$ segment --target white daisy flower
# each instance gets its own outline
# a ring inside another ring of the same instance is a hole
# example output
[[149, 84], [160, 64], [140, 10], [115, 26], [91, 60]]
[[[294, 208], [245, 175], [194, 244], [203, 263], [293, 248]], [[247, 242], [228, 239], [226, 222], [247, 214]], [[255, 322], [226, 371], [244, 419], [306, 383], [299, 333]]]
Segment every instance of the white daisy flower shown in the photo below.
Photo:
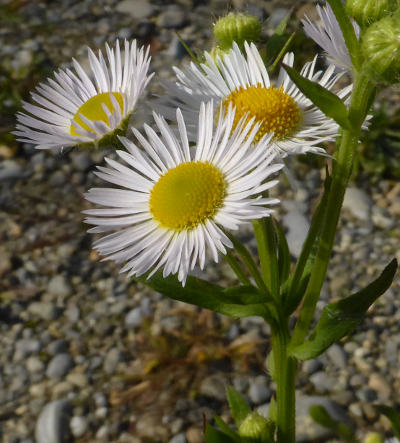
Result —
[[[317, 10], [321, 23], [315, 23], [306, 16], [305, 19], [301, 20], [306, 34], [309, 37], [313, 40], [326, 51], [327, 60], [341, 70], [352, 71], [352, 62], [341, 29], [333, 11], [328, 3], [328, 5], [324, 7], [317, 5]], [[357, 38], [360, 36], [360, 28], [353, 19], [352, 22]]]
[[47, 149], [69, 147], [84, 144], [93, 144], [97, 146], [100, 141], [105, 142], [111, 137], [125, 132], [129, 118], [133, 111], [139, 98], [143, 93], [153, 74], [147, 75], [150, 62], [149, 49], [137, 48], [136, 39], [130, 44], [126, 39], [122, 56], [118, 40], [114, 51], [106, 43], [107, 62], [99, 50], [98, 57], [88, 48], [91, 75], [87, 74], [79, 63], [73, 58], [74, 72], [69, 69], [56, 71], [54, 77], [39, 85], [31, 95], [35, 105], [23, 102], [23, 107], [26, 113], [20, 112], [17, 116], [18, 122], [15, 133], [20, 141], [35, 144], [37, 149]]
[[[253, 118], [261, 126], [255, 137], [256, 141], [262, 138], [264, 134], [272, 132], [271, 148], [281, 155], [311, 152], [326, 153], [323, 149], [315, 146], [333, 139], [337, 136], [338, 127], [336, 123], [327, 117], [300, 91], [290, 79], [286, 71], [282, 68], [277, 81], [272, 83], [262, 59], [255, 45], [245, 43], [245, 56], [235, 43], [232, 50], [221, 59], [213, 60], [209, 53], [205, 53], [206, 63], [199, 65], [192, 63], [183, 71], [174, 66], [178, 81], [174, 84], [163, 83], [169, 96], [158, 101], [159, 109], [170, 119], [175, 119], [170, 106], [181, 108], [191, 134], [195, 133], [198, 111], [201, 102], [213, 99], [217, 106], [221, 104], [225, 111], [231, 106], [236, 107], [235, 125], [246, 114], [248, 120]], [[330, 66], [325, 72], [315, 71], [316, 58], [303, 67], [301, 74], [328, 89], [332, 89], [341, 74], [334, 74], [334, 65]], [[288, 65], [293, 66], [294, 55], [290, 53], [285, 55], [283, 62]], [[349, 93], [351, 88], [345, 88], [337, 94], [342, 98]]]
[[205, 263], [206, 254], [210, 254], [214, 261], [218, 262], [218, 252], [226, 254], [226, 247], [232, 248], [232, 244], [221, 228], [236, 229], [242, 224], [251, 220], [268, 216], [273, 212], [268, 206], [278, 203], [278, 199], [264, 198], [259, 194], [277, 184], [277, 180], [264, 181], [282, 168], [282, 164], [271, 164], [275, 156], [274, 152], [267, 148], [272, 135], [266, 134], [254, 147], [253, 142], [259, 127], [251, 121], [247, 125], [243, 118], [234, 130], [235, 112], [230, 108], [225, 116], [220, 113], [214, 130], [215, 118], [213, 103], [202, 103], [198, 117], [198, 134], [195, 149], [190, 149], [184, 120], [180, 110], [175, 111], [179, 134], [177, 137], [161, 115], [153, 114], [160, 136], [148, 125], [144, 126], [146, 137], [136, 130], [132, 129], [144, 152], [126, 138], [120, 138], [127, 151], [117, 151], [119, 157], [129, 165], [127, 167], [111, 159], [106, 159], [109, 167], [98, 167], [97, 175], [106, 181], [125, 188], [93, 188], [84, 196], [91, 202], [106, 207], [84, 211], [90, 216], [84, 222], [97, 226], [88, 231], [95, 233], [116, 231], [96, 241], [94, 247], [106, 259], [125, 264], [120, 272], [129, 271], [129, 275], [140, 275], [152, 269], [151, 275], [162, 267], [164, 276], [176, 273], [184, 286], [189, 271], [198, 263], [202, 269]]

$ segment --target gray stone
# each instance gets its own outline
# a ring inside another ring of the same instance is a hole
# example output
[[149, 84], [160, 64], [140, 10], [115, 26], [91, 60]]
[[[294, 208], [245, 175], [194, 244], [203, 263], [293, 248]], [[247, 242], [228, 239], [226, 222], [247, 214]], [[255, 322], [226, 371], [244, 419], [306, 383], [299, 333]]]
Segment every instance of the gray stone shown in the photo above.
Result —
[[211, 375], [207, 377], [201, 382], [200, 389], [200, 394], [208, 397], [216, 399], [220, 401], [226, 401], [226, 390], [227, 380], [222, 376], [217, 374], [215, 375]]
[[97, 407], [104, 407], [108, 405], [108, 402], [106, 397], [104, 393], [100, 392], [96, 392], [94, 395], [94, 400]]
[[308, 360], [303, 362], [302, 367], [302, 368], [305, 373], [310, 375], [314, 373], [322, 368], [322, 364], [320, 360], [316, 359], [312, 359], [314, 360]]
[[41, 318], [44, 320], [54, 320], [59, 317], [60, 313], [61, 313], [60, 309], [56, 307], [55, 303], [48, 301], [44, 301], [42, 302], [34, 302], [29, 305], [28, 310], [32, 314]]
[[47, 404], [43, 409], [39, 416], [37, 423], [36, 422], [35, 436], [37, 443], [61, 443], [68, 439], [70, 433], [69, 426], [69, 418], [72, 412], [72, 404], [66, 399], [60, 399]]
[[327, 351], [327, 355], [328, 357], [335, 366], [342, 369], [346, 367], [347, 365], [347, 357], [345, 352], [343, 348], [338, 344], [334, 343]]
[[14, 356], [14, 360], [19, 361], [26, 357], [27, 356], [32, 354], [36, 354], [40, 351], [41, 347], [41, 343], [37, 340], [28, 338], [24, 338], [19, 340], [16, 342], [16, 348]]
[[309, 227], [309, 221], [299, 209], [298, 204], [294, 202], [287, 202], [285, 206], [288, 210], [287, 214], [283, 215], [283, 225], [288, 229], [287, 235], [287, 239], [289, 247], [291, 254], [295, 257], [299, 256], [305, 239], [308, 233]]
[[51, 294], [62, 297], [67, 297], [72, 294], [72, 289], [70, 285], [66, 279], [65, 276], [61, 275], [55, 275], [50, 281], [48, 286], [48, 290]]
[[163, 28], [181, 28], [186, 22], [186, 17], [184, 11], [177, 5], [169, 5], [157, 18], [156, 23], [158, 27]]
[[47, 351], [53, 356], [60, 353], [65, 353], [67, 352], [69, 348], [69, 344], [67, 340], [63, 339], [56, 339], [51, 342], [47, 347]]
[[187, 441], [185, 433], [181, 433], [176, 435], [171, 439], [170, 438], [169, 443], [186, 443]]
[[37, 357], [35, 356], [30, 356], [26, 361], [26, 367], [30, 373], [38, 373], [43, 371], [45, 366], [43, 362]]
[[118, 348], [114, 347], [108, 351], [103, 364], [103, 368], [107, 374], [113, 374], [116, 370], [118, 365], [122, 360], [122, 354], [121, 352]]
[[254, 382], [256, 383], [251, 383], [248, 393], [250, 399], [254, 404], [258, 405], [264, 403], [270, 399], [271, 395], [271, 391], [268, 386], [258, 383]]
[[363, 190], [356, 188], [352, 187], [348, 187], [346, 191], [343, 203], [343, 208], [349, 210], [352, 215], [356, 218], [363, 221], [370, 221], [371, 217], [371, 213], [372, 201], [370, 197]]
[[363, 389], [358, 389], [360, 390], [356, 391], [356, 395], [359, 400], [367, 403], [375, 401], [377, 397], [377, 395], [375, 391], [371, 389], [367, 388]]
[[66, 353], [61, 353], [54, 356], [49, 363], [47, 368], [46, 375], [51, 378], [60, 378], [67, 374], [74, 365], [73, 361], [70, 355]]
[[141, 326], [143, 317], [142, 309], [139, 307], [137, 307], [128, 312], [125, 318], [125, 324], [127, 328], [131, 329], [135, 329]]
[[79, 416], [73, 416], [70, 422], [70, 428], [73, 436], [77, 438], [81, 437], [85, 434], [88, 429], [88, 423], [85, 417]]
[[92, 158], [87, 154], [83, 152], [79, 152], [72, 156], [72, 162], [75, 168], [80, 171], [83, 172], [87, 171], [87, 170], [94, 165]]
[[149, 2], [145, 0], [125, 0], [118, 3], [116, 7], [116, 11], [125, 14], [127, 14], [136, 19], [142, 19], [150, 17], [155, 14], [156, 10], [153, 5]]
[[323, 371], [319, 371], [310, 376], [310, 381], [319, 392], [325, 392], [329, 391], [334, 387], [337, 382], [338, 381], [334, 378], [328, 375]]
[[3, 160], [0, 164], [0, 181], [15, 180], [27, 177], [31, 172], [25, 169], [19, 164], [13, 160]]

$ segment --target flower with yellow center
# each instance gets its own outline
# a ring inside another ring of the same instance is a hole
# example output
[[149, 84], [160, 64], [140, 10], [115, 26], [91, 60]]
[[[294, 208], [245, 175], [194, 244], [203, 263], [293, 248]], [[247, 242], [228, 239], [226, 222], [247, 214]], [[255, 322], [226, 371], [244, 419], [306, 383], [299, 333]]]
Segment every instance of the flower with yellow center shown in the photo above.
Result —
[[[277, 81], [272, 82], [261, 57], [255, 45], [245, 43], [245, 54], [235, 44], [229, 53], [216, 58], [205, 52], [206, 63], [199, 65], [192, 62], [184, 71], [174, 67], [177, 78], [176, 84], [163, 82], [168, 96], [158, 100], [157, 107], [169, 119], [174, 119], [173, 108], [179, 106], [185, 117], [191, 138], [195, 139], [196, 129], [196, 117], [200, 102], [212, 99], [216, 106], [222, 105], [225, 110], [230, 106], [236, 107], [236, 120], [234, 126], [245, 115], [259, 125], [259, 130], [255, 137], [255, 141], [261, 139], [266, 133], [274, 132], [270, 147], [283, 157], [289, 154], [296, 154], [308, 152], [324, 153], [324, 149], [317, 147], [321, 143], [335, 138], [339, 128], [333, 120], [327, 117], [296, 87], [282, 67]], [[329, 66], [325, 72], [315, 70], [316, 58], [312, 62], [306, 63], [301, 71], [302, 75], [328, 89], [332, 89], [340, 75], [335, 74], [333, 65]], [[286, 64], [292, 66], [295, 57], [290, 52], [282, 59]], [[346, 97], [352, 89], [348, 86], [337, 93], [340, 98]]]
[[17, 113], [18, 122], [14, 134], [18, 136], [18, 140], [34, 144], [39, 149], [46, 149], [68, 147], [80, 145], [96, 146], [110, 142], [115, 136], [125, 134], [129, 119], [152, 76], [147, 74], [150, 62], [149, 50], [138, 49], [135, 40], [130, 44], [125, 39], [124, 50], [122, 54], [118, 40], [114, 49], [106, 45], [107, 60], [99, 50], [98, 57], [88, 48], [88, 54], [91, 73], [88, 75], [79, 63], [73, 59], [74, 72], [69, 69], [56, 71], [54, 76], [38, 86], [35, 92], [31, 94], [35, 105], [23, 102], [24, 112]]
[[116, 151], [127, 166], [107, 158], [108, 167], [98, 167], [97, 175], [106, 181], [123, 188], [93, 188], [85, 195], [86, 199], [104, 207], [85, 211], [88, 215], [85, 222], [96, 226], [89, 232], [100, 233], [115, 231], [95, 241], [95, 249], [107, 258], [125, 264], [121, 271], [129, 271], [129, 275], [140, 275], [151, 270], [150, 275], [162, 267], [164, 276], [177, 273], [180, 281], [184, 284], [188, 273], [198, 263], [203, 269], [208, 252], [217, 263], [219, 251], [224, 254], [232, 244], [221, 228], [236, 229], [242, 224], [251, 220], [268, 216], [273, 211], [268, 206], [276, 204], [279, 200], [262, 197], [262, 192], [274, 186], [277, 180], [266, 180], [282, 168], [282, 163], [272, 163], [276, 155], [268, 148], [272, 135], [265, 135], [257, 142], [253, 141], [260, 127], [252, 121], [246, 122], [246, 116], [236, 123], [235, 111], [230, 107], [225, 112], [214, 113], [214, 104], [201, 104], [198, 119], [197, 143], [192, 150], [189, 146], [186, 126], [180, 110], [176, 110], [177, 132], [179, 137], [160, 115], [153, 114], [158, 133], [145, 124], [145, 136], [135, 129], [131, 129], [143, 150], [127, 139], [120, 138], [127, 151]]

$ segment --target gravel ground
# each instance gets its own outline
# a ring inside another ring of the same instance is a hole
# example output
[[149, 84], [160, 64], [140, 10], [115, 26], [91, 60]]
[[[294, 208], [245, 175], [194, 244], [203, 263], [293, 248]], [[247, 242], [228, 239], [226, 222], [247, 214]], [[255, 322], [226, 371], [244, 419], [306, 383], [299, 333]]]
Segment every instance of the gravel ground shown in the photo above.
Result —
[[[92, 171], [108, 152], [66, 152], [59, 154], [35, 151], [30, 145], [0, 144], [0, 437], [4, 443], [113, 442], [153, 442], [194, 443], [202, 441], [203, 416], [211, 420], [215, 412], [229, 420], [224, 391], [228, 383], [246, 396], [253, 407], [266, 413], [274, 387], [266, 369], [265, 357], [269, 347], [269, 329], [257, 317], [235, 321], [167, 299], [118, 274], [118, 266], [102, 261], [91, 249], [92, 236], [87, 234], [81, 211], [88, 206], [81, 195], [97, 182]], [[0, 36], [1, 76], [32, 87], [45, 73], [74, 56], [85, 64], [85, 46], [98, 47], [117, 38], [134, 38], [151, 45], [153, 56], [152, 68], [162, 78], [171, 77], [171, 64], [183, 65], [189, 61], [174, 32], [176, 28], [193, 48], [207, 49], [211, 38], [210, 23], [222, 12], [229, 11], [225, 1], [182, 0], [178, 2], [137, 0], [71, 0], [36, 2], [22, 1], [2, 1]], [[303, 364], [298, 377], [298, 441], [327, 441], [330, 434], [307, 419], [308, 405], [321, 403], [338, 419], [352, 423], [362, 437], [369, 429], [390, 433], [388, 421], [374, 411], [373, 403], [400, 404], [400, 314], [399, 283], [397, 279], [390, 290], [375, 304], [356, 333], [341, 344], [332, 346], [325, 355]], [[369, 283], [399, 251], [400, 182], [382, 180], [372, 187], [362, 181], [348, 190], [331, 267], [318, 308]], [[319, 169], [293, 158], [294, 188], [283, 183], [276, 191], [283, 201], [276, 214], [288, 231], [293, 256], [297, 255], [321, 186], [323, 168]], [[267, 20], [266, 33], [294, 2], [253, 2], [234, 0], [233, 5]], [[235, 280], [228, 266], [206, 266], [203, 277], [228, 285]], [[310, 5], [298, 2], [297, 16], [309, 9]], [[14, 122], [7, 116], [1, 124], [3, 132]], [[3, 108], [12, 108], [13, 102], [0, 96]], [[249, 229], [241, 234], [254, 248]]]

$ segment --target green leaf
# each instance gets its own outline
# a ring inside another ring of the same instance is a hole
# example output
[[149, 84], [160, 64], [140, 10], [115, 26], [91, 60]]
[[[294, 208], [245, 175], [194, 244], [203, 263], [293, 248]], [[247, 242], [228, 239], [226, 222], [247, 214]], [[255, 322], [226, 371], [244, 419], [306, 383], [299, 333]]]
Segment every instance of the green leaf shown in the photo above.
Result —
[[397, 439], [400, 439], [400, 415], [396, 409], [395, 408], [384, 405], [376, 405], [375, 407], [378, 412], [386, 416], [390, 421], [392, 425], [393, 431], [394, 434]]
[[286, 237], [281, 226], [278, 221], [274, 220], [274, 225], [276, 233], [278, 245], [278, 265], [279, 277], [281, 285], [288, 279], [290, 271], [291, 260], [290, 253]]
[[354, 330], [359, 324], [363, 318], [366, 312], [375, 300], [387, 290], [392, 282], [397, 269], [397, 260], [393, 259], [386, 267], [379, 277], [365, 288], [354, 294], [344, 299], [334, 303], [328, 304], [323, 310], [320, 318], [313, 332], [305, 343], [289, 348], [289, 351], [291, 355], [301, 360], [306, 360], [314, 358], [323, 353], [329, 346]]
[[220, 431], [211, 425], [207, 423], [206, 428], [205, 435], [204, 435], [206, 443], [236, 443], [236, 441], [232, 439], [232, 438]]
[[293, 68], [287, 65], [283, 64], [282, 65], [291, 79], [301, 91], [305, 95], [326, 115], [331, 118], [343, 128], [349, 130], [353, 129], [348, 118], [348, 114], [346, 106], [338, 96], [317, 83], [301, 75]]
[[269, 411], [269, 417], [272, 422], [276, 423], [277, 421], [277, 405], [276, 401], [274, 397], [271, 397]]
[[227, 435], [234, 441], [238, 443], [242, 442], [241, 441], [240, 436], [222, 420], [222, 418], [218, 416], [214, 416], [214, 418], [215, 422], [223, 433]]
[[265, 302], [265, 295], [260, 292], [253, 286], [240, 286], [228, 289], [227, 290], [219, 286], [198, 278], [188, 276], [185, 287], [184, 288], [175, 275], [171, 275], [164, 278], [161, 271], [154, 274], [151, 278], [146, 279], [146, 276], [135, 277], [136, 280], [173, 299], [191, 304], [230, 316], [237, 318], [249, 316], [262, 316], [265, 318], [272, 318], [271, 310]]
[[228, 401], [235, 423], [238, 428], [245, 418], [251, 413], [251, 409], [241, 395], [232, 387], [228, 386], [227, 389], [227, 395]]
[[353, 443], [357, 441], [355, 437], [354, 431], [348, 426], [342, 422], [336, 421], [322, 405], [312, 405], [309, 409], [310, 415], [315, 422], [326, 428], [331, 430], [343, 440], [346, 442]]

